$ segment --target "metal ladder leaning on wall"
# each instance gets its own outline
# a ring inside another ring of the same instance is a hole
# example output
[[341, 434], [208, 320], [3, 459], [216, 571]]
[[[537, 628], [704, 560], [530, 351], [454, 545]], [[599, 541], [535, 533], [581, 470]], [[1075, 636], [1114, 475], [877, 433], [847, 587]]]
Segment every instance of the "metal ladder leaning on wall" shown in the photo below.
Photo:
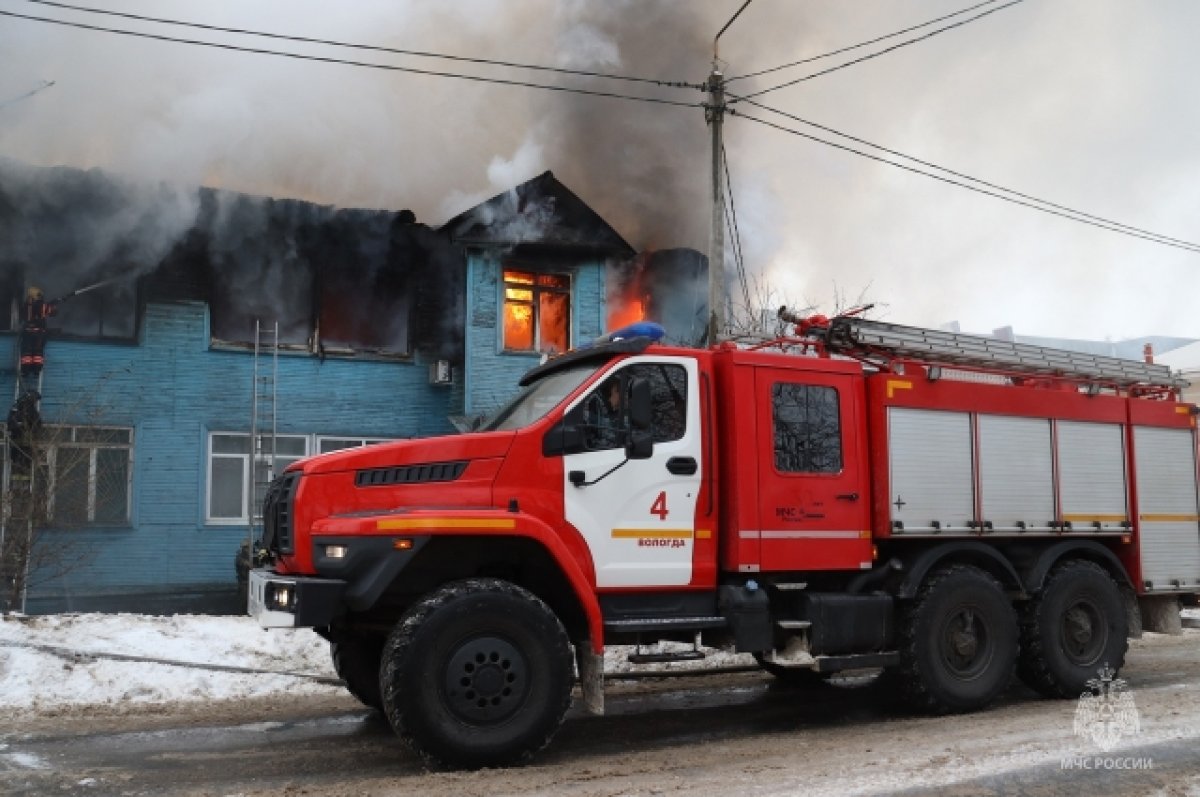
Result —
[[[278, 365], [279, 329], [278, 320], [268, 327], [256, 318], [252, 371], [252, 391], [250, 435], [250, 458], [247, 476], [247, 491], [248, 543], [252, 555], [254, 541], [261, 536], [261, 518], [257, 517], [270, 482], [274, 479], [277, 450], [277, 416], [276, 412]], [[263, 475], [259, 477], [259, 463], [265, 464]]]
[[[35, 448], [30, 454], [33, 458], [27, 478], [17, 479], [22, 483], [14, 484], [13, 463], [13, 444], [6, 421], [3, 430], [3, 460], [0, 481], [0, 572], [0, 594], [7, 595], [10, 582], [17, 574], [9, 569], [18, 563], [8, 561], [8, 554], [15, 544], [11, 535], [24, 535], [20, 548], [26, 548], [31, 544], [33, 536], [35, 484], [38, 452]], [[14, 347], [14, 398], [10, 407], [15, 407], [18, 401], [29, 389], [21, 375], [20, 360], [21, 342], [18, 334]], [[38, 398], [35, 405], [40, 417], [40, 401], [44, 370], [38, 372], [36, 388]], [[21, 575], [23, 584], [28, 576], [28, 558], [27, 554], [20, 557], [20, 565], [24, 571]], [[23, 587], [20, 598], [20, 605], [6, 608], [24, 611], [27, 587]], [[1, 605], [7, 598], [0, 598]]]

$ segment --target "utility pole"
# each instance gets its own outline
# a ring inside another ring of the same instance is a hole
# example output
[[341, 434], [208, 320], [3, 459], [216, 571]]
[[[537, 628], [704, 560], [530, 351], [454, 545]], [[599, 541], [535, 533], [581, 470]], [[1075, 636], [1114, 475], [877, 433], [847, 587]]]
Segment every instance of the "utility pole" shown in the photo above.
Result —
[[709, 315], [706, 338], [709, 345], [714, 345], [727, 329], [727, 297], [724, 259], [725, 255], [725, 201], [723, 177], [723, 158], [722, 126], [726, 109], [724, 87], [724, 76], [720, 69], [718, 43], [721, 36], [753, 0], [746, 0], [714, 37], [712, 69], [704, 86], [708, 94], [705, 116], [711, 132], [711, 197], [712, 201], [708, 272], [709, 282]]
[[713, 67], [706, 83], [709, 99], [706, 109], [706, 118], [711, 134], [711, 222], [708, 271], [709, 287], [708, 303], [709, 309], [709, 318], [706, 338], [709, 345], [715, 344], [726, 329], [726, 288], [724, 256], [725, 250], [724, 188], [722, 178], [722, 126], [725, 109], [723, 76], [714, 57]]

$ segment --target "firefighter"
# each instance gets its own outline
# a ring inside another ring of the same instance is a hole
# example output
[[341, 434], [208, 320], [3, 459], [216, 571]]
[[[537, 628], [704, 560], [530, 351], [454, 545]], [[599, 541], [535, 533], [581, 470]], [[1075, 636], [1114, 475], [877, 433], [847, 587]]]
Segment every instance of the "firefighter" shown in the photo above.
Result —
[[624, 445], [626, 431], [621, 409], [621, 384], [618, 378], [614, 377], [605, 381], [589, 400], [588, 413], [588, 448], [595, 450], [612, 448]]
[[31, 473], [33, 445], [41, 426], [41, 420], [38, 404], [40, 397], [37, 391], [32, 390], [22, 394], [14, 403], [9, 412], [6, 425], [9, 438], [9, 446], [11, 469], [10, 474], [14, 479], [28, 479]]
[[32, 285], [27, 291], [22, 313], [20, 372], [22, 379], [36, 380], [42, 370], [44, 363], [44, 349], [47, 331], [47, 319], [56, 311], [56, 303], [44, 299], [41, 289]]

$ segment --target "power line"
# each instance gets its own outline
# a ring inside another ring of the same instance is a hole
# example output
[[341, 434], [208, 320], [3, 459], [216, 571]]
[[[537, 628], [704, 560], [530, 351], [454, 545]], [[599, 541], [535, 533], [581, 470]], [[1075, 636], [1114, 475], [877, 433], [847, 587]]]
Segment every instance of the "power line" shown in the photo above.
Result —
[[1155, 234], [1143, 234], [1109, 224], [1094, 221], [1074, 215], [973, 185], [900, 163], [838, 143], [829, 141], [771, 121], [739, 112], [734, 112], [739, 117], [828, 146], [934, 179], [942, 182], [1049, 214], [1132, 237], [1139, 238], [1166, 246], [1200, 253], [1200, 244], [1183, 241], [1178, 243]]
[[722, 140], [721, 145], [721, 160], [724, 172], [726, 188], [725, 195], [728, 201], [724, 204], [727, 224], [731, 229], [734, 255], [746, 307], [749, 314], [752, 310], [751, 300], [746, 273], [744, 257], [741, 246], [740, 232], [738, 224], [726, 151]]
[[941, 28], [929, 32], [923, 35], [891, 46], [884, 49], [818, 72], [764, 89], [750, 93], [745, 97], [753, 97], [813, 79], [883, 55], [908, 46], [931, 38], [945, 32], [965, 25], [982, 18], [1020, 3], [1025, 0], [1012, 0], [1001, 6], [995, 7], [976, 15]]
[[593, 90], [507, 79], [462, 74], [312, 55], [188, 39], [61, 20], [0, 10], [0, 16], [4, 16], [92, 31], [109, 33], [145, 39], [262, 55], [270, 55], [298, 60], [342, 65], [438, 77], [452, 78], [476, 82], [538, 89], [683, 107], [700, 107], [700, 103], [687, 102]]
[[578, 70], [540, 65], [388, 47], [235, 28], [93, 8], [48, 0], [27, 0], [27, 2], [58, 8], [141, 21], [278, 40], [335, 46], [344, 48], [411, 56], [440, 59], [460, 62], [557, 73], [572, 75], [652, 84], [664, 86], [701, 89], [701, 85], [674, 81], [667, 81], [642, 77]]
[[1159, 234], [1152, 231], [1125, 224], [1059, 204], [960, 172], [872, 142], [864, 139], [765, 105], [750, 99], [744, 99], [748, 104], [793, 120], [808, 126], [881, 151], [977, 184], [1062, 211], [1126, 230], [1185, 246], [1194, 246], [1190, 242]]
[[55, 85], [55, 81], [44, 81], [40, 85], [22, 94], [0, 102], [0, 108], [3, 108], [33, 96], [46, 89]]
[[[986, 1], [951, 13], [886, 35], [793, 62], [762, 70], [728, 78], [725, 83], [759, 76], [812, 62], [837, 55], [877, 43], [955, 17], [999, 1], [997, 0], [984, 0]], [[36, 2], [39, 0], [30, 0]]]

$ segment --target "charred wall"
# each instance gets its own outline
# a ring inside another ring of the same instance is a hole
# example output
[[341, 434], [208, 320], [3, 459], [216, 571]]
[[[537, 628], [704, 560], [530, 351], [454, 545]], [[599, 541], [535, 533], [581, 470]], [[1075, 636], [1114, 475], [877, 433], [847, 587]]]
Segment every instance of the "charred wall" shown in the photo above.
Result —
[[134, 339], [147, 301], [201, 300], [209, 304], [213, 340], [234, 346], [253, 342], [255, 321], [280, 325], [279, 343], [322, 356], [423, 356], [461, 360], [464, 257], [448, 238], [415, 221], [410, 212], [341, 209], [294, 200], [266, 198], [204, 188], [149, 187], [129, 183], [95, 170], [32, 167], [0, 160], [0, 329], [13, 329], [14, 311], [26, 285], [36, 284], [52, 299], [109, 279], [113, 282], [65, 300], [51, 326], [53, 334], [87, 338]]

